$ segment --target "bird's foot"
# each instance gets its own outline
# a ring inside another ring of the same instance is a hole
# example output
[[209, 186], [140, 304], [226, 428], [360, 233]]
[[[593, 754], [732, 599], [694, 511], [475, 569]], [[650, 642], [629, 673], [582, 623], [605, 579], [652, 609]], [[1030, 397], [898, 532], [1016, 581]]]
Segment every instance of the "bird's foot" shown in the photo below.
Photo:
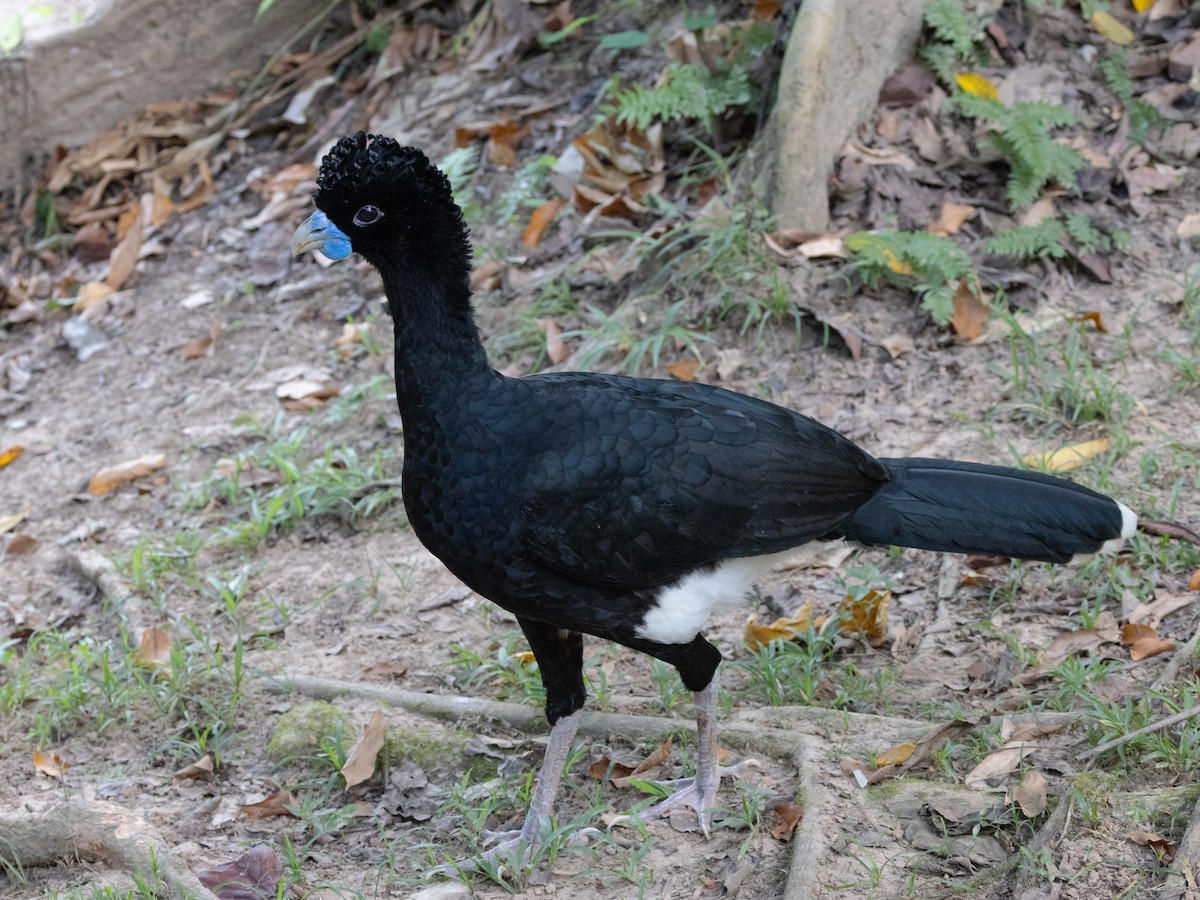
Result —
[[748, 759], [731, 766], [716, 766], [714, 771], [708, 773], [706, 778], [702, 772], [692, 777], [652, 782], [659, 786], [677, 789], [669, 797], [641, 812], [617, 817], [611, 822], [610, 827], [629, 823], [634, 821], [668, 816], [673, 810], [688, 807], [696, 813], [701, 830], [706, 839], [711, 836], [713, 812], [716, 807], [716, 796], [722, 777], [738, 777], [745, 768], [759, 768], [760, 764], [756, 760]]

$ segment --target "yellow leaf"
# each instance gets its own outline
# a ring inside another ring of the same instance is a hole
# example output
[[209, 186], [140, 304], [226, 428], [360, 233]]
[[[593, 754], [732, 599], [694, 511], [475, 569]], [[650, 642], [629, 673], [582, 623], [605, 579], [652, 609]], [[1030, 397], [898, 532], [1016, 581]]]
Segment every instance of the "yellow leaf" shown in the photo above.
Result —
[[875, 765], [879, 767], [891, 765], [901, 765], [911, 756], [916, 746], [914, 743], [908, 742], [890, 748], [879, 755], [875, 761]]
[[522, 651], [512, 655], [512, 659], [517, 661], [524, 666], [533, 666], [536, 662], [535, 655], [529, 651]]
[[861, 597], [845, 596], [839, 605], [840, 623], [839, 629], [842, 634], [851, 635], [862, 635], [870, 645], [876, 646], [886, 640], [891, 592], [870, 590]]
[[966, 93], [992, 100], [999, 100], [997, 87], [986, 77], [976, 72], [967, 72], [955, 75], [956, 84]]
[[1108, 439], [1097, 439], [1066, 446], [1050, 453], [1028, 455], [1022, 458], [1023, 464], [1047, 473], [1054, 473], [1066, 471], [1079, 467], [1087, 460], [1107, 451], [1111, 445]]
[[751, 650], [765, 646], [775, 639], [794, 640], [813, 625], [811, 601], [806, 601], [789, 617], [778, 618], [769, 625], [758, 624], [753, 614], [747, 621], [743, 639], [746, 646]]
[[166, 460], [165, 454], [159, 453], [146, 456], [126, 462], [103, 468], [93, 476], [88, 487], [88, 493], [98, 496], [107, 493], [125, 482], [145, 476], [165, 466]]
[[1122, 45], [1130, 44], [1134, 39], [1134, 33], [1127, 27], [1106, 11], [1099, 10], [1092, 13], [1088, 21], [1095, 31], [1110, 41]]
[[1153, 4], [1155, 0], [1132, 0], [1132, 5], [1136, 12], [1141, 13], [1146, 12]]
[[24, 452], [25, 448], [19, 445], [15, 445], [0, 453], [0, 468], [4, 467], [12, 462], [20, 456]]

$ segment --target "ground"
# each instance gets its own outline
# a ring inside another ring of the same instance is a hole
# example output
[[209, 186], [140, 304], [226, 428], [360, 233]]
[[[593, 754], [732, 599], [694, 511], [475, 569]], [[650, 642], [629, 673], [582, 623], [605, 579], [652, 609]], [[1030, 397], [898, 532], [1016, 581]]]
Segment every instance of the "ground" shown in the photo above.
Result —
[[[1200, 494], [1200, 248], [1183, 224], [1199, 211], [1196, 127], [1165, 59], [1196, 36], [1196, 16], [1113, 11], [1139, 29], [1125, 61], [1137, 96], [1172, 113], [1139, 144], [1098, 63], [1116, 52], [1074, 7], [1002, 7], [977, 66], [999, 84], [1003, 103], [1039, 98], [1073, 109], [1078, 123], [1059, 133], [1087, 157], [1082, 194], [1047, 183], [1028, 204], [1008, 202], [1004, 165], [975, 120], [936, 112], [948, 85], [878, 110], [838, 161], [831, 183], [833, 256], [804, 253], [814, 235], [760, 235], [770, 225], [722, 166], [700, 169], [680, 121], [667, 130], [664, 193], [675, 205], [615, 220], [568, 209], [533, 247], [520, 240], [534, 208], [555, 193], [544, 180], [525, 198], [515, 175], [594, 126], [597, 83], [617, 66], [627, 82], [653, 83], [679, 16], [610, 9], [583, 37], [524, 47], [518, 68], [502, 35], [476, 46], [429, 48], [418, 21], [404, 66], [368, 92], [372, 56], [356, 50], [312, 118], [338, 123], [317, 137], [265, 115], [222, 143], [204, 201], [144, 226], [138, 264], [82, 315], [88, 285], [114, 280], [113, 232], [98, 259], [44, 234], [26, 185], [7, 193], [1, 444], [0, 511], [5, 554], [0, 564], [0, 840], [67, 801], [115, 803], [185, 871], [209, 871], [266, 845], [243, 869], [263, 877], [246, 895], [376, 897], [483, 895], [618, 897], [1196, 897], [1198, 726], [1193, 718], [1139, 737], [1132, 732], [1200, 703], [1195, 644], [1200, 553], [1189, 541]], [[615, 646], [587, 643], [591, 710], [559, 799], [560, 834], [532, 871], [424, 881], [434, 864], [474, 853], [483, 830], [519, 823], [545, 739], [536, 674], [511, 617], [458, 584], [410, 533], [399, 498], [401, 428], [391, 388], [391, 342], [378, 279], [364, 264], [289, 259], [288, 238], [309, 204], [310, 164], [332, 135], [362, 125], [447, 156], [457, 127], [490, 139], [476, 173], [460, 182], [477, 251], [479, 322], [497, 366], [519, 375], [549, 361], [704, 380], [790, 406], [839, 429], [879, 456], [938, 456], [1011, 464], [1064, 447], [1080, 447], [1068, 476], [1119, 497], [1154, 524], [1119, 554], [1060, 567], [824, 545], [799, 555], [706, 632], [726, 656], [720, 742], [730, 761], [757, 760], [722, 791], [722, 825], [706, 843], [687, 818], [608, 828], [645, 795], [601, 779], [611, 764], [635, 766], [674, 736], [661, 778], [687, 767], [691, 700], [672, 672]], [[993, 304], [987, 323], [973, 327], [960, 296], [952, 329], [921, 308], [896, 251], [852, 265], [839, 238], [868, 229], [922, 230], [951, 203], [971, 207], [969, 220], [942, 229], [961, 244]], [[155, 897], [154, 872], [132, 873], [120, 852], [73, 862], [67, 841], [56, 866], [3, 863], [5, 897]], [[1048, 213], [1083, 215], [1118, 242], [1020, 262], [983, 251], [982, 238]], [[375, 772], [349, 788], [341, 771], [373, 710], [383, 710], [387, 733]], [[794, 614], [806, 601], [834, 621], [796, 624], [802, 638], [748, 650], [744, 626]], [[641, 29], [655, 40], [632, 52], [597, 48], [596, 36]], [[715, 133], [693, 132], [732, 149], [747, 126], [726, 113]], [[85, 205], [80, 177], [59, 189], [62, 219]], [[628, 234], [685, 236], [656, 256]], [[137, 478], [97, 473], [143, 459]]]

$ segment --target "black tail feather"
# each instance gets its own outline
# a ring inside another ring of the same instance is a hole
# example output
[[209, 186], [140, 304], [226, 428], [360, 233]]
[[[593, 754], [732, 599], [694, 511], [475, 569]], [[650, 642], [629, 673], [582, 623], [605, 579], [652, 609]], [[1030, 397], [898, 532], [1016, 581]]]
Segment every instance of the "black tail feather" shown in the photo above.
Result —
[[1130, 536], [1136, 526], [1136, 517], [1128, 508], [1105, 496], [1065, 480], [1042, 474], [994, 466], [930, 459], [881, 459], [893, 477], [840, 528], [837, 536], [871, 545], [894, 545], [946, 552], [993, 554], [1031, 560], [1066, 563], [1073, 555], [1099, 552], [1108, 541]]

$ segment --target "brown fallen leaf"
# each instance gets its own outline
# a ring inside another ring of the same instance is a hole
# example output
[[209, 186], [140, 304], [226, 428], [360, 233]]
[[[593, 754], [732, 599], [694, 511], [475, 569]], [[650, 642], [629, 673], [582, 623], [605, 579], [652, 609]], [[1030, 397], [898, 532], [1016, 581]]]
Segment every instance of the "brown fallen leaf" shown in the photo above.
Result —
[[1031, 769], [1025, 775], [1020, 784], [1012, 790], [1012, 799], [1016, 801], [1025, 815], [1030, 818], [1035, 818], [1045, 811], [1047, 803], [1047, 780], [1040, 772]]
[[1198, 569], [1193, 572], [1189, 578], [1187, 587], [1188, 591], [1200, 591], [1200, 569]]
[[504, 267], [500, 261], [494, 260], [488, 260], [472, 271], [470, 278], [470, 289], [474, 292], [493, 290], [501, 285], [501, 277]]
[[1174, 650], [1176, 646], [1174, 641], [1162, 639], [1158, 635], [1155, 629], [1147, 625], [1130, 622], [1122, 627], [1121, 642], [1130, 649], [1131, 660], [1137, 661]]
[[282, 864], [274, 850], [269, 845], [259, 844], [241, 856], [236, 861], [195, 873], [198, 879], [221, 900], [269, 900], [280, 894], [280, 883], [283, 873]]
[[1107, 333], [1108, 329], [1100, 312], [1098, 311], [1087, 311], [1073, 318], [1073, 320], [1082, 323], [1089, 322], [1094, 325], [1097, 331], [1103, 333]]
[[53, 778], [61, 778], [71, 765], [57, 751], [35, 751], [32, 758], [33, 765], [36, 771]]
[[148, 628], [143, 631], [139, 648], [133, 653], [131, 658], [133, 662], [145, 668], [158, 668], [170, 662], [171, 638], [167, 633], [155, 628]]
[[977, 284], [972, 287], [967, 278], [962, 278], [952, 298], [953, 312], [951, 319], [951, 324], [956, 332], [965, 340], [974, 340], [983, 334], [985, 324], [990, 317], [990, 310], [985, 299]]
[[899, 767], [901, 772], [907, 772], [919, 767], [927, 766], [933, 762], [938, 751], [945, 742], [974, 727], [975, 723], [968, 721], [953, 721], [939, 727], [930, 735], [916, 743], [905, 761]]
[[103, 468], [92, 477], [87, 489], [90, 494], [100, 496], [127, 482], [150, 474], [166, 465], [165, 453], [156, 453], [118, 464]]
[[345, 322], [342, 333], [333, 343], [337, 354], [340, 359], [350, 359], [364, 343], [364, 338], [369, 329], [369, 323]]
[[556, 365], [564, 361], [569, 355], [569, 351], [562, 337], [563, 331], [554, 319], [548, 317], [535, 319], [535, 323], [542, 329], [545, 336], [546, 350], [547, 356], [552, 364]]
[[669, 760], [673, 747], [673, 740], [669, 735], [660, 745], [638, 764], [628, 776], [614, 777], [611, 782], [616, 788], [625, 789], [633, 786], [633, 781], [642, 779], [647, 775], [660, 767]]
[[345, 763], [340, 770], [345, 779], [347, 788], [352, 787], [369, 779], [374, 773], [379, 752], [383, 748], [386, 731], [386, 719], [382, 711], [376, 710], [370, 714], [367, 722], [362, 726], [362, 731], [358, 740], [348, 752]]
[[797, 825], [804, 815], [805, 807], [789, 801], [774, 804], [773, 812], [777, 820], [770, 828], [770, 834], [779, 841], [786, 842], [790, 840]]
[[76, 312], [82, 312], [106, 300], [115, 293], [114, 287], [102, 282], [90, 281], [81, 286], [76, 296], [73, 308]]
[[7, 466], [21, 456], [26, 449], [20, 445], [13, 445], [0, 453], [0, 468]]
[[891, 591], [870, 589], [861, 597], [846, 595], [838, 605], [839, 631], [842, 635], [861, 636], [871, 646], [878, 647], [886, 640], [888, 628]]
[[973, 206], [951, 202], [946, 202], [942, 206], [937, 217], [930, 221], [928, 230], [934, 234], [943, 237], [947, 237], [958, 233], [964, 223], [975, 215], [976, 210]]
[[672, 377], [682, 381], [689, 382], [694, 381], [696, 372], [699, 365], [699, 361], [693, 358], [680, 361], [673, 364], [665, 365], [664, 368]]
[[567, 202], [564, 198], [557, 197], [539, 205], [532, 214], [522, 236], [522, 245], [527, 248], [532, 248], [538, 245], [543, 237], [545, 232]]
[[38, 540], [30, 535], [26, 534], [15, 534], [8, 543], [5, 551], [6, 555], [22, 555], [30, 553], [36, 550], [39, 544]]
[[1146, 846], [1162, 856], [1168, 862], [1173, 860], [1178, 849], [1178, 844], [1155, 833], [1139, 830], [1135, 830], [1127, 835], [1128, 839], [1142, 846]]
[[205, 778], [213, 774], [215, 767], [211, 754], [206, 754], [198, 760], [176, 771], [173, 775], [173, 779], [177, 781], [188, 780], [193, 780], [197, 778]]
[[189, 361], [212, 355], [222, 329], [219, 321], [214, 319], [208, 335], [188, 341], [181, 349], [182, 358]]
[[754, 615], [749, 617], [745, 626], [743, 640], [748, 649], [754, 650], [767, 645], [774, 639], [794, 640], [813, 626], [813, 610], [811, 601], [806, 600], [788, 617], [780, 617], [768, 625], [758, 624]]
[[633, 773], [635, 767], [612, 760], [609, 756], [603, 756], [589, 766], [589, 776], [595, 780], [600, 781], [610, 777], [614, 779], [627, 778]]
[[143, 218], [140, 204], [135, 204], [133, 208], [137, 214], [131, 219], [127, 232], [110, 254], [110, 267], [106, 282], [108, 286], [114, 290], [121, 288], [133, 275], [141, 250], [143, 235]]
[[281, 789], [269, 795], [262, 800], [251, 804], [242, 805], [240, 809], [242, 813], [251, 818], [261, 818], [277, 816], [297, 817], [288, 807], [296, 805], [296, 798], [289, 791]]
[[901, 765], [909, 759], [916, 747], [916, 744], [912, 742], [906, 742], [901, 744], [894, 746], [883, 752], [876, 757], [875, 762], [877, 767]]

